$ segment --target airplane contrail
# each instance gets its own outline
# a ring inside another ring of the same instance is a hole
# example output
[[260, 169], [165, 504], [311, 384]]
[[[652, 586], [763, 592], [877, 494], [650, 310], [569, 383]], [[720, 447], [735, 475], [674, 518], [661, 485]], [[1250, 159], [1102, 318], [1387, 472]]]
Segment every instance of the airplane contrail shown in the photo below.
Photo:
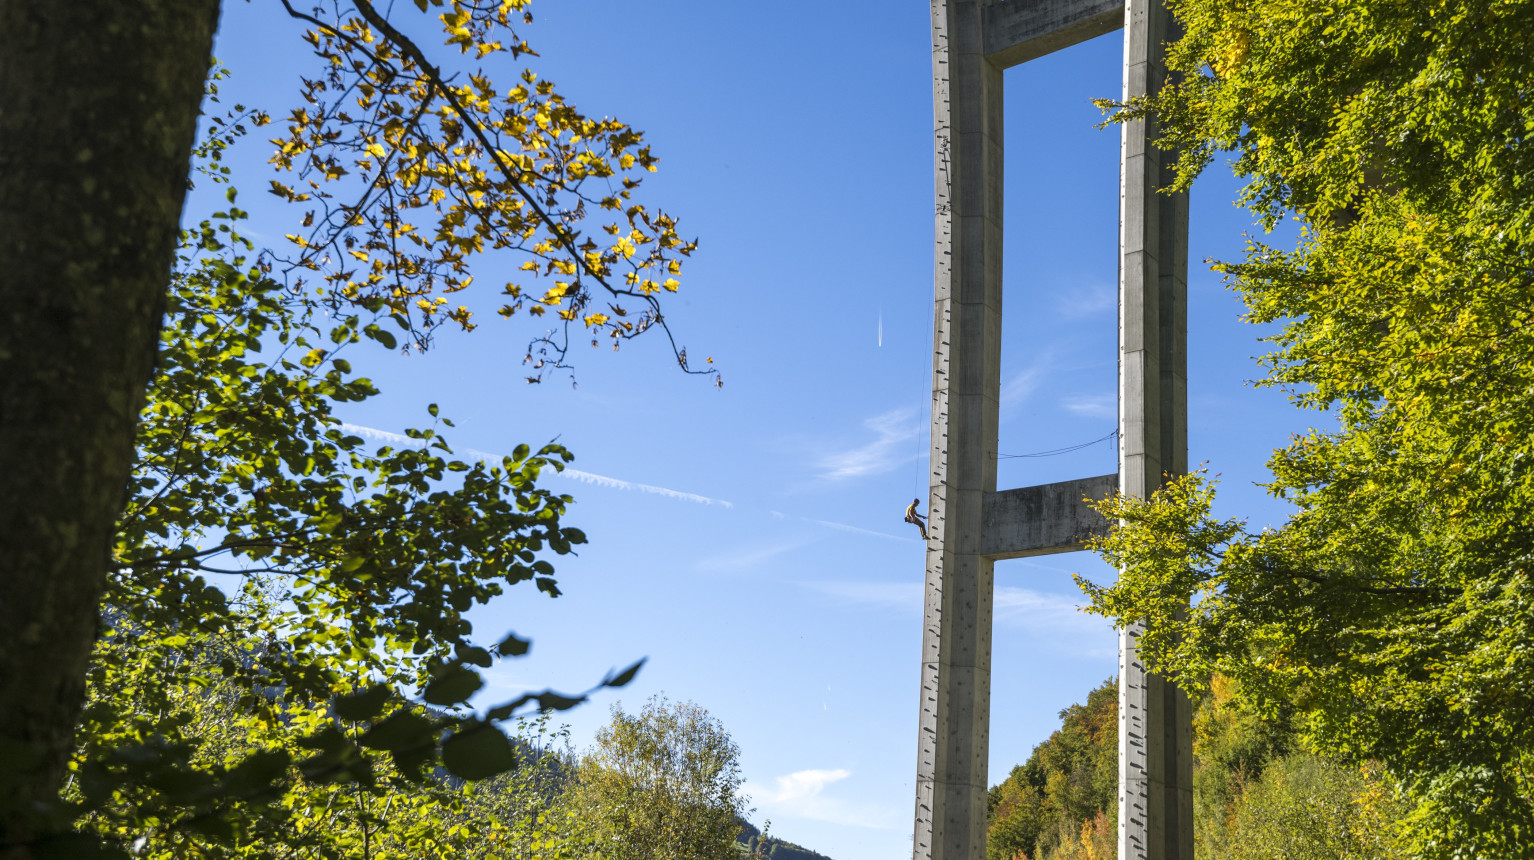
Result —
[[882, 532], [832, 521], [803, 517], [806, 521], [832, 529], [895, 541], [906, 542], [918, 542], [913, 538], [896, 536]]
[[[683, 501], [732, 509], [735, 505], [728, 501], [664, 487], [633, 482], [568, 467], [555, 474], [566, 478], [602, 487], [652, 494]], [[397, 445], [419, 446], [422, 441], [401, 434], [343, 422], [340, 429], [354, 434]], [[462, 453], [466, 456], [497, 464], [505, 455], [464, 448]]]
[[[729, 501], [659, 486], [633, 482], [568, 467], [554, 474], [570, 479], [607, 488], [650, 494], [692, 503], [735, 509], [735, 505]], [[342, 423], [339, 428], [346, 432], [395, 445], [419, 447], [423, 440], [412, 438], [402, 434], [349, 423]], [[831, 529], [899, 542], [914, 542], [913, 538], [904, 537], [838, 522], [807, 517], [795, 517], [800, 520]], [[463, 456], [497, 464], [505, 455], [463, 448]], [[785, 515], [776, 511], [769, 511], [775, 518], [783, 519]]]

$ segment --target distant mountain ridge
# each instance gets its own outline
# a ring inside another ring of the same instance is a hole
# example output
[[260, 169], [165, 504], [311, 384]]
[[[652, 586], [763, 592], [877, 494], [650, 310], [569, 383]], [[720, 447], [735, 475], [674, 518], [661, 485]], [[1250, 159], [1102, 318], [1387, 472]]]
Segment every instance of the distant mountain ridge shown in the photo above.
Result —
[[832, 860], [829, 857], [796, 844], [769, 836], [763, 837], [759, 828], [742, 819], [741, 830], [736, 839], [736, 847], [744, 855], [748, 856], [760, 846], [764, 848], [763, 855], [769, 860]]

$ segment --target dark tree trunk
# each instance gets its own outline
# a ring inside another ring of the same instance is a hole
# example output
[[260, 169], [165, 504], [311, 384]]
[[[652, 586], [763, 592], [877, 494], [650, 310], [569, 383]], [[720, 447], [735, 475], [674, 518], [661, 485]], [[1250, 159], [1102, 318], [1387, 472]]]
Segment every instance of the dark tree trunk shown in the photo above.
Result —
[[56, 798], [65, 774], [117, 518], [125, 501], [138, 413], [152, 368], [218, 6], [217, 0], [0, 0], [0, 857], [23, 856], [38, 827], [37, 810]]

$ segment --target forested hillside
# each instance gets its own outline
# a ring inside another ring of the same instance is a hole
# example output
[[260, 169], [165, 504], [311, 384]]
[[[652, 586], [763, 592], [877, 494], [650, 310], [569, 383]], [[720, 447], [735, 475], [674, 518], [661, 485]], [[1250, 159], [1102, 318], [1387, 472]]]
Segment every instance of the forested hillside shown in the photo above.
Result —
[[[1379, 768], [1371, 762], [1350, 763], [1319, 757], [1301, 747], [1296, 719], [1290, 712], [1259, 715], [1238, 707], [1230, 680], [1217, 676], [1197, 709], [1194, 723], [1196, 856], [1201, 860], [1320, 860], [1392, 856], [1392, 826], [1407, 810]], [[1110, 678], [1088, 694], [1086, 701], [1061, 711], [1062, 725], [990, 792], [988, 860], [1108, 860], [1116, 856], [1117, 682]]]
[[745, 856], [762, 860], [831, 860], [826, 856], [791, 842], [787, 842], [763, 833], [760, 829], [745, 821], [741, 821], [741, 833], [737, 837], [736, 848]]
[[1117, 683], [1110, 678], [1088, 694], [1085, 704], [1075, 704], [1061, 712], [1062, 727], [1036, 747], [1027, 761], [1013, 768], [1007, 779], [990, 790], [988, 807], [990, 822], [987, 857], [1008, 860], [1015, 857], [1076, 856], [1057, 853], [1064, 846], [1082, 842], [1112, 844], [1116, 816], [1117, 742]]

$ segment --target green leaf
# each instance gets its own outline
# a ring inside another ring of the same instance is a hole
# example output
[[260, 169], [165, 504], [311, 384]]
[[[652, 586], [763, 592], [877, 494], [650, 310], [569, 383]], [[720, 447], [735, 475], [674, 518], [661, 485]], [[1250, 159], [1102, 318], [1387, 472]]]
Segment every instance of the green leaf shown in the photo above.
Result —
[[625, 686], [635, 678], [648, 658], [642, 658], [636, 662], [615, 677], [611, 677], [603, 682], [603, 685], [609, 687], [621, 687]]
[[317, 750], [326, 753], [337, 754], [344, 749], [348, 742], [347, 736], [333, 725], [328, 725], [316, 733], [300, 738], [297, 743], [304, 748]]
[[363, 690], [337, 699], [335, 706], [336, 715], [342, 719], [350, 721], [358, 721], [370, 719], [382, 711], [390, 696], [391, 690], [388, 686], [381, 684], [374, 684]]
[[420, 746], [391, 751], [390, 754], [396, 766], [405, 777], [415, 783], [422, 783], [425, 779], [427, 766], [431, 763], [435, 750], [428, 746]]
[[550, 691], [546, 691], [536, 696], [540, 710], [567, 710], [586, 701], [586, 697], [572, 697]]
[[493, 664], [493, 660], [489, 651], [484, 648], [460, 644], [455, 647], [456, 656], [462, 662], [484, 668], [490, 668]]
[[249, 796], [276, 783], [288, 769], [292, 762], [291, 756], [284, 750], [278, 749], [256, 751], [225, 775], [223, 782], [224, 793], [236, 796]]
[[411, 747], [429, 745], [432, 741], [436, 726], [432, 721], [417, 713], [407, 710], [401, 710], [371, 728], [360, 737], [359, 742], [365, 747], [393, 752]]
[[430, 704], [441, 706], [450, 706], [464, 702], [483, 686], [483, 681], [478, 673], [458, 663], [453, 663], [444, 668], [433, 681], [429, 682], [422, 697]]
[[44, 837], [31, 848], [31, 856], [37, 860], [127, 860], [131, 855], [122, 848], [104, 843], [97, 837], [91, 834], [79, 833], [69, 833]]
[[516, 763], [511, 746], [506, 736], [494, 725], [483, 723], [475, 723], [459, 731], [446, 740], [442, 749], [443, 763], [454, 775], [467, 780], [481, 780], [514, 770]]
[[513, 633], [509, 633], [497, 646], [497, 652], [503, 656], [523, 656], [529, 652], [531, 644], [530, 640], [520, 638]]
[[152, 773], [143, 783], [160, 792], [175, 802], [188, 802], [203, 797], [216, 781], [214, 777], [204, 771], [188, 770], [177, 768], [169, 768]]
[[397, 348], [397, 340], [393, 334], [381, 328], [375, 324], [371, 324], [363, 329], [365, 335], [391, 350]]
[[78, 774], [79, 778], [78, 782], [82, 795], [82, 807], [87, 810], [96, 809], [111, 799], [115, 791], [127, 781], [123, 772], [108, 768], [101, 761], [88, 759], [82, 763]]

